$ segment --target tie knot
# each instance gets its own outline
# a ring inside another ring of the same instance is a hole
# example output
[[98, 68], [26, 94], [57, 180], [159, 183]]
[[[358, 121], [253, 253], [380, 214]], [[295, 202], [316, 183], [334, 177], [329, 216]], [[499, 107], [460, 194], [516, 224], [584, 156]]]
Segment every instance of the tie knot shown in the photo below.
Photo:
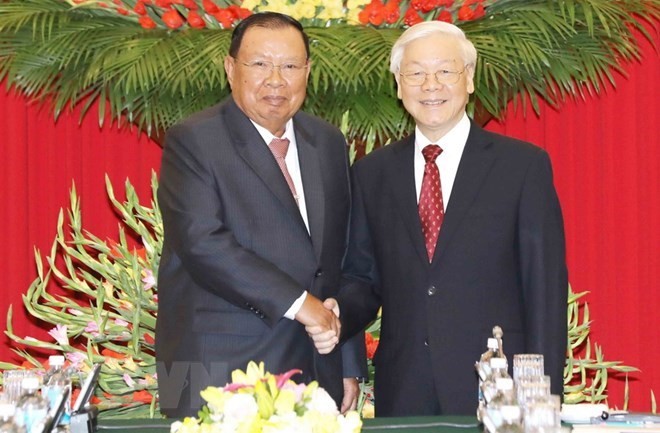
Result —
[[269, 146], [273, 154], [277, 158], [285, 158], [288, 150], [289, 143], [289, 139], [285, 138], [281, 139], [275, 137], [271, 142]]
[[435, 162], [436, 158], [442, 153], [443, 149], [439, 145], [433, 144], [429, 144], [422, 149], [422, 153], [425, 159], [426, 163], [431, 163]]

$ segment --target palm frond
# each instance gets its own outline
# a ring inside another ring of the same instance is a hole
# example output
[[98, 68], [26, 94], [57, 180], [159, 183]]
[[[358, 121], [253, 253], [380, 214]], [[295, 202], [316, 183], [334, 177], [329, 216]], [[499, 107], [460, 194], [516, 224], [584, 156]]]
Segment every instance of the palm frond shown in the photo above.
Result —
[[[51, 103], [55, 115], [80, 105], [84, 113], [93, 102], [100, 101], [99, 122], [103, 122], [108, 113], [118, 123], [130, 122], [149, 134], [161, 131], [187, 116], [219, 101], [229, 93], [222, 61], [228, 50], [231, 31], [217, 28], [198, 30], [142, 29], [133, 15], [126, 17], [91, 4], [72, 6], [62, 0], [13, 0], [0, 3], [0, 77], [29, 97]], [[599, 92], [606, 83], [614, 83], [613, 71], [624, 72], [624, 62], [639, 60], [640, 52], [632, 31], [638, 31], [653, 41], [644, 24], [655, 26], [660, 15], [660, 0], [497, 0], [490, 5], [485, 18], [459, 24], [474, 43], [480, 55], [475, 76], [475, 93], [469, 108], [481, 107], [493, 116], [501, 116], [510, 101], [524, 105], [530, 103], [537, 111], [540, 98], [557, 107], [567, 99]], [[374, 132], [379, 141], [403, 136], [413, 125], [397, 99], [394, 80], [388, 71], [390, 48], [403, 29], [385, 29], [338, 24], [328, 27], [310, 27], [312, 64], [306, 109], [338, 125], [345, 113], [350, 112], [348, 137], [363, 138]]]

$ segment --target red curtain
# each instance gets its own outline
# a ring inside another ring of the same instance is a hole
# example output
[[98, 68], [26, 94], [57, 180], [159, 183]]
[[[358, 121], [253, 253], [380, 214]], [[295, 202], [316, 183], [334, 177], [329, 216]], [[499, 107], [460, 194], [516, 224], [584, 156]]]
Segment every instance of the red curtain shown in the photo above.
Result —
[[[660, 369], [654, 361], [660, 358], [660, 291], [658, 287], [660, 267], [660, 208], [658, 114], [660, 96], [658, 78], [660, 63], [657, 54], [647, 41], [640, 38], [644, 56], [642, 63], [625, 64], [629, 77], [616, 76], [617, 87], [606, 86], [604, 94], [564, 104], [558, 112], [544, 105], [541, 116], [512, 111], [502, 123], [491, 122], [489, 129], [531, 141], [546, 148], [553, 159], [556, 183], [562, 203], [566, 225], [570, 280], [575, 292], [590, 291], [587, 297], [593, 322], [591, 340], [601, 347], [607, 360], [621, 360], [642, 370], [630, 376], [631, 409], [650, 410], [650, 390], [660, 391]], [[56, 123], [48, 112], [21, 96], [2, 91], [0, 95], [0, 156], [3, 168], [0, 178], [0, 189], [4, 194], [0, 232], [0, 285], [3, 291], [0, 312], [0, 324], [10, 303], [14, 305], [14, 330], [18, 335], [47, 336], [39, 324], [33, 323], [22, 308], [21, 297], [36, 275], [33, 247], [47, 254], [54, 238], [59, 209], [68, 207], [68, 193], [74, 181], [80, 198], [84, 227], [101, 238], [116, 238], [118, 221], [105, 194], [104, 175], [108, 173], [119, 196], [127, 177], [134, 184], [143, 204], [150, 200], [150, 173], [159, 167], [160, 147], [134, 131], [98, 127], [95, 112], [90, 113], [80, 125], [78, 114], [63, 115]], [[610, 405], [621, 407], [623, 400], [623, 381], [610, 383]], [[13, 358], [8, 339], [0, 339], [0, 360]]]

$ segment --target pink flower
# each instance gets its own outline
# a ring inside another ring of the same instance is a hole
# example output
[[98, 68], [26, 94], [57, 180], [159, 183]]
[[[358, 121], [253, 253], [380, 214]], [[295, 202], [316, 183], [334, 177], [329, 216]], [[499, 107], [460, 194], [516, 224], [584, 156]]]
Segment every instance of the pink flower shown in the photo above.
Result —
[[122, 377], [123, 377], [124, 382], [130, 387], [133, 388], [135, 384], [135, 381], [127, 374], [129, 373], [124, 373]]
[[67, 326], [58, 324], [57, 323], [56, 327], [47, 332], [48, 334], [53, 337], [58, 344], [62, 346], [69, 346], [69, 341], [67, 333]]
[[116, 325], [125, 327], [128, 326], [128, 322], [122, 319], [120, 319], [118, 318], [114, 320], [114, 324]]
[[76, 368], [77, 368], [83, 363], [86, 358], [86, 357], [83, 353], [79, 352], [72, 352], [65, 354], [66, 359]]
[[78, 317], [84, 315], [84, 313], [78, 310], [72, 308], [68, 308], [67, 310], [70, 314]]
[[97, 337], [100, 335], [99, 330], [98, 324], [97, 323], [93, 321], [89, 321], [87, 325], [84, 330], [84, 331], [88, 332], [92, 334], [92, 336]]
[[151, 269], [146, 269], [142, 271], [142, 272], [144, 276], [141, 281], [144, 283], [144, 287], [143, 285], [144, 290], [148, 290], [152, 288], [156, 285], [156, 280]]

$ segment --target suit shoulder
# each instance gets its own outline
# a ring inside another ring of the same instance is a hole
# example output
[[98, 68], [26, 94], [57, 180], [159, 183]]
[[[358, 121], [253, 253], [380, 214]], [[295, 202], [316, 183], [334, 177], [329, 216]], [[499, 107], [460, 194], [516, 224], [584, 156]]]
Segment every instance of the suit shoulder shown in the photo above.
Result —
[[496, 149], [507, 153], [511, 152], [511, 153], [533, 157], [540, 153], [545, 153], [545, 150], [536, 144], [486, 130], [482, 128], [473, 126], [476, 135], [480, 135], [492, 144]]
[[330, 133], [339, 135], [343, 136], [339, 128], [330, 123], [325, 120], [311, 114], [301, 111], [299, 111], [293, 118], [295, 126], [310, 129], [313, 133], [318, 133], [318, 131], [322, 131], [324, 133]]
[[354, 163], [354, 167], [358, 170], [367, 169], [372, 169], [382, 165], [386, 161], [406, 148], [406, 147], [414, 144], [412, 135], [407, 137], [396, 142], [385, 145], [376, 149], [364, 156]]

